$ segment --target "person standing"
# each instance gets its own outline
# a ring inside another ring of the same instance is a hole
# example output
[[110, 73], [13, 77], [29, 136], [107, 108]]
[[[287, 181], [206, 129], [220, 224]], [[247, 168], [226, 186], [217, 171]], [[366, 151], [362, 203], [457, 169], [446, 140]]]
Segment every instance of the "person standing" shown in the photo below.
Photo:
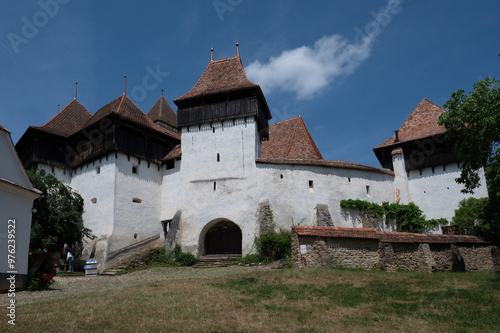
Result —
[[69, 268], [69, 272], [74, 272], [74, 267], [73, 263], [74, 261], [74, 257], [68, 248], [67, 253], [67, 257], [66, 259], [68, 263]]

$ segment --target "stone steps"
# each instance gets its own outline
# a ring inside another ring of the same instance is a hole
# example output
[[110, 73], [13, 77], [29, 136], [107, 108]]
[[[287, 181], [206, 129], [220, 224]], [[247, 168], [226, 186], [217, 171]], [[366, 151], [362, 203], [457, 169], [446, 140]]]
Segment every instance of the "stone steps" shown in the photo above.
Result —
[[242, 256], [240, 255], [231, 254], [227, 255], [225, 254], [223, 255], [210, 255], [202, 256], [199, 263], [193, 266], [195, 268], [210, 268], [225, 267], [230, 266], [236, 264], [237, 260]]
[[112, 276], [116, 275], [120, 273], [126, 269], [126, 266], [124, 265], [119, 265], [105, 270], [104, 272], [100, 273], [100, 275], [105, 275]]

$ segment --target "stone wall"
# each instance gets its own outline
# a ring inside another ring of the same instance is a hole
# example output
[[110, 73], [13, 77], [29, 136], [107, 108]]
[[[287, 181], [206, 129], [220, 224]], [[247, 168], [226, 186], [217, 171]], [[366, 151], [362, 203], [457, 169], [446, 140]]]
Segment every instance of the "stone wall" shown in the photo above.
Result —
[[406, 242], [385, 242], [375, 238], [361, 238], [329, 237], [309, 235], [302, 235], [292, 232], [292, 258], [298, 266], [338, 266], [369, 269], [383, 269], [389, 271], [404, 270], [430, 272], [451, 270], [456, 271], [482, 271], [495, 270], [500, 271], [500, 250], [488, 243], [474, 244], [429, 243]]

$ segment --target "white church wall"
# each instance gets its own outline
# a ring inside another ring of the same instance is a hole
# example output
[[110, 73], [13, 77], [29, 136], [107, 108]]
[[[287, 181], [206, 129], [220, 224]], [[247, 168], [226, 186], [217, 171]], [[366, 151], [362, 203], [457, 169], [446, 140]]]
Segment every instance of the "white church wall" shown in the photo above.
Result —
[[424, 211], [428, 219], [439, 218], [446, 218], [449, 222], [454, 215], [454, 211], [458, 208], [458, 202], [471, 196], [477, 198], [488, 197], [485, 178], [483, 170], [481, 173], [481, 186], [477, 189], [473, 195], [460, 193], [464, 186], [454, 180], [460, 176], [460, 170], [457, 163], [451, 163], [446, 165], [424, 168], [420, 170], [410, 170], [408, 178], [408, 183], [410, 194], [410, 199]]
[[190, 180], [201, 179], [235, 178], [244, 177], [248, 168], [253, 164], [255, 160], [257, 128], [254, 118], [246, 118], [213, 123], [212, 125], [208, 124], [204, 124], [200, 126], [192, 126], [182, 129], [182, 142], [183, 172]]
[[260, 198], [268, 199], [274, 214], [275, 222], [277, 227], [287, 229], [294, 225], [317, 225], [316, 216], [316, 205], [321, 204], [327, 204], [334, 226], [343, 227], [361, 227], [361, 221], [358, 215], [340, 208], [340, 201], [344, 199], [357, 199], [380, 203], [393, 200], [392, 176], [379, 173], [360, 170], [312, 166], [301, 166], [258, 164], [257, 168], [260, 179], [259, 183], [264, 185], [261, 189]]
[[[197, 126], [182, 130], [182, 161], [175, 161], [175, 168], [163, 171], [162, 198], [162, 220], [172, 219], [178, 211], [182, 211], [181, 219], [182, 245], [183, 250], [202, 255], [199, 251], [202, 247], [200, 236], [206, 225], [216, 220], [227, 219], [237, 224], [242, 231], [243, 243], [243, 253], [249, 253], [252, 247], [257, 228], [258, 207], [259, 199], [255, 194], [255, 188], [259, 186], [255, 178], [255, 155], [259, 149], [260, 142], [255, 139], [258, 135], [255, 121], [251, 119], [239, 119], [219, 123], [215, 123], [211, 126], [202, 125], [200, 132]], [[219, 161], [216, 160], [219, 153]]]
[[39, 163], [38, 165], [38, 169], [42, 169], [43, 170], [47, 173], [49, 173], [53, 175], [60, 181], [64, 183], [65, 185], [70, 186], [71, 184], [71, 179], [72, 174], [70, 170], [64, 168], [56, 167], [51, 166], [43, 163]]
[[[182, 165], [177, 161], [174, 169], [164, 171], [162, 201], [162, 219], [172, 219], [177, 212], [181, 210], [181, 244], [184, 250], [199, 255], [203, 255], [203, 234], [205, 226], [214, 220], [227, 219], [235, 223], [241, 228], [243, 240], [242, 249], [244, 255], [254, 251], [254, 240], [260, 229], [258, 223], [259, 203], [269, 200], [276, 228], [290, 229], [291, 225], [316, 225], [316, 205], [327, 204], [335, 226], [352, 227], [360, 227], [360, 219], [340, 209], [340, 199], [361, 199], [379, 203], [394, 200], [392, 176], [379, 173], [352, 169], [331, 168], [314, 166], [302, 166], [255, 164], [256, 146], [246, 145], [241, 150], [252, 148], [250, 156], [244, 155], [251, 162], [245, 165], [245, 177], [225, 177], [227, 169], [222, 167], [217, 174], [218, 178], [205, 179], [205, 171], [210, 168], [199, 162], [197, 174], [192, 167], [186, 172], [185, 165], [189, 162], [183, 146]], [[244, 142], [255, 142], [253, 137]]]
[[148, 165], [147, 161], [141, 161], [134, 157], [127, 158], [127, 155], [119, 153], [116, 162], [115, 187], [115, 214], [113, 232], [109, 242], [108, 252], [112, 252], [127, 246], [132, 245], [149, 238], [158, 235], [163, 236], [163, 232], [160, 215], [161, 208], [161, 169], [159, 170], [158, 165], [152, 162]]
[[[113, 153], [108, 156], [87, 164], [74, 168], [70, 186], [79, 193], [84, 200], [84, 212], [82, 216], [84, 226], [91, 229], [93, 235], [97, 237], [95, 241], [90, 241], [86, 240], [84, 243], [83, 258], [89, 258], [95, 252], [94, 257], [98, 259], [99, 265], [104, 261], [108, 250], [108, 240], [113, 232], [115, 197], [114, 187], [116, 170], [115, 169], [115, 157]], [[92, 250], [95, 245], [95, 251]]]

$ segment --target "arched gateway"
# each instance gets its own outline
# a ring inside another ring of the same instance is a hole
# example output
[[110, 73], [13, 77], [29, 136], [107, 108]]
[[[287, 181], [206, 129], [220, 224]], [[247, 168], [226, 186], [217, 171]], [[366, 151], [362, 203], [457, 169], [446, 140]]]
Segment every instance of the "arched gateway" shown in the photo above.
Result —
[[205, 228], [204, 232], [201, 236], [201, 243], [203, 247], [202, 252], [204, 255], [215, 254], [242, 254], [242, 232], [238, 225], [228, 220], [222, 219], [210, 222]]

